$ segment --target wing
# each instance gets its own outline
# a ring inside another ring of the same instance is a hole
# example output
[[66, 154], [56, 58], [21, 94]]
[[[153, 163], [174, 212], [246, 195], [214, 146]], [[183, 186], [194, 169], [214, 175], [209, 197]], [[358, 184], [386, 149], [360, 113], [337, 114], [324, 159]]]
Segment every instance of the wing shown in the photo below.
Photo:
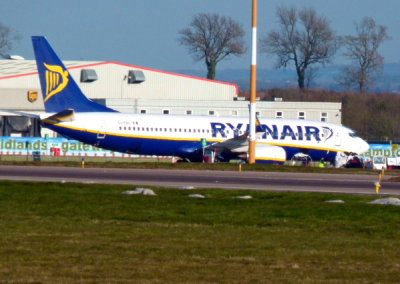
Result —
[[226, 150], [232, 152], [244, 152], [248, 150], [248, 135], [246, 132], [246, 134], [222, 141], [223, 142], [218, 142], [208, 146], [204, 149], [207, 149], [215, 151], [222, 151]]
[[[247, 152], [248, 150], [248, 145], [249, 145], [248, 141], [249, 134], [246, 132], [245, 134], [219, 142], [213, 144], [206, 147], [206, 149], [213, 150], [228, 150], [232, 152]], [[260, 139], [261, 137], [264, 133], [261, 129], [257, 127], [256, 130], [256, 140]]]
[[[246, 134], [209, 145], [205, 149], [211, 150], [217, 152], [227, 152], [231, 153], [236, 154], [238, 158], [246, 159], [247, 154], [243, 156], [243, 153], [248, 153], [248, 134]], [[258, 163], [279, 164], [283, 164], [286, 160], [286, 152], [284, 148], [279, 146], [271, 145], [264, 143], [256, 143], [256, 162]], [[256, 132], [257, 140], [258, 140], [264, 132]]]

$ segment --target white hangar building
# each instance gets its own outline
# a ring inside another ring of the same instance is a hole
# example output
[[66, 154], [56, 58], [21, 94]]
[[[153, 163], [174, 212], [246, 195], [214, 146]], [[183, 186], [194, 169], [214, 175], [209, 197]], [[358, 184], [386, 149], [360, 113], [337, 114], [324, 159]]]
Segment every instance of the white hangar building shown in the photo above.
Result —
[[[215, 81], [120, 63], [113, 62], [63, 61], [72, 76], [82, 90], [90, 99], [122, 112], [148, 114], [165, 114], [231, 116], [248, 116], [248, 102], [238, 96], [238, 86], [231, 83]], [[35, 113], [43, 112], [44, 108], [35, 60], [0, 60], [0, 109], [7, 109]], [[305, 119], [326, 121], [341, 124], [341, 103], [261, 101], [257, 104], [257, 112], [260, 117]], [[12, 117], [5, 113], [0, 113], [0, 136], [17, 135], [21, 132], [23, 136], [39, 135], [39, 123], [29, 119]]]

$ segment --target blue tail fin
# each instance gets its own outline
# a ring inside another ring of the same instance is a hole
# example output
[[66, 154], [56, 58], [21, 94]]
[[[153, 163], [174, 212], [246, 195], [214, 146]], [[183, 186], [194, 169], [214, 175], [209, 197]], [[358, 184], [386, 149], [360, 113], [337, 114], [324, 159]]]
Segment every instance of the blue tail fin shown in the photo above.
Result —
[[46, 112], [59, 112], [68, 109], [72, 109], [76, 112], [116, 112], [114, 110], [94, 102], [89, 99], [84, 95], [63, 64], [49, 44], [45, 37], [41, 36], [33, 36], [32, 40], [41, 86]]

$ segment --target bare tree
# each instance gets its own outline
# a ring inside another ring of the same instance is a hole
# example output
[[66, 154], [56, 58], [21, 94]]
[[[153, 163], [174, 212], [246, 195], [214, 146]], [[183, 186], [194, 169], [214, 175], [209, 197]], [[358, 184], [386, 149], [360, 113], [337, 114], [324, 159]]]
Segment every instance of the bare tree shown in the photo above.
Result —
[[336, 51], [337, 47], [335, 34], [331, 28], [328, 20], [322, 16], [318, 16], [315, 10], [311, 8], [305, 8], [298, 11], [295, 7], [290, 8], [280, 7], [277, 11], [278, 22], [280, 29], [270, 32], [265, 39], [262, 40], [261, 45], [264, 52], [275, 54], [278, 58], [276, 68], [284, 68], [293, 62], [297, 73], [298, 83], [299, 89], [304, 89], [306, 74], [309, 70], [309, 67], [316, 64], [324, 64], [330, 62]]
[[318, 68], [311, 66], [310, 66], [305, 74], [305, 86], [308, 90], [314, 82], [317, 77], [318, 73]]
[[204, 60], [207, 67], [207, 79], [214, 79], [216, 75], [216, 64], [230, 55], [234, 55], [239, 56], [245, 52], [243, 37], [245, 33], [240, 24], [228, 17], [221, 16], [217, 14], [208, 14], [202, 13], [194, 16], [190, 24], [190, 27], [179, 31], [180, 36], [179, 40], [181, 44], [187, 46], [189, 50], [189, 52], [193, 54], [196, 61]]
[[359, 92], [365, 92], [373, 85], [378, 75], [382, 73], [383, 67], [384, 59], [378, 52], [380, 45], [389, 38], [386, 27], [377, 25], [373, 19], [366, 16], [359, 24], [355, 23], [356, 31], [356, 35], [354, 36], [348, 35], [341, 38], [341, 42], [346, 50], [343, 55], [351, 60], [351, 65], [347, 66], [342, 69], [342, 75], [338, 82], [347, 87], [357, 86]]
[[19, 35], [18, 35], [10, 28], [0, 23], [0, 56], [4, 58], [6, 58], [9, 56], [9, 52], [12, 48], [12, 42], [20, 39]]

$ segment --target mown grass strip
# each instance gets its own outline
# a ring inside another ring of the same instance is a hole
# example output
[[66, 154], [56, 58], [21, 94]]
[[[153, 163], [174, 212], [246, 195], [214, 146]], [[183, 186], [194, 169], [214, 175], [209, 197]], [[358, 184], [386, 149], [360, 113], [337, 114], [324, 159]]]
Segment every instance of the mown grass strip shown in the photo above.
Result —
[[[398, 272], [400, 268], [398, 240], [400, 236], [400, 208], [395, 206], [382, 206], [365, 204], [377, 196], [360, 196], [329, 194], [262, 192], [211, 190], [183, 190], [154, 188], [158, 196], [124, 195], [120, 193], [133, 187], [125, 186], [46, 183], [0, 182], [0, 280], [8, 282], [79, 283], [141, 283], [199, 283], [288, 282], [292, 283], [341, 282], [398, 282], [400, 278]], [[237, 200], [232, 197], [247, 194], [254, 196], [252, 200]], [[192, 193], [202, 193], [206, 199], [193, 199], [186, 196]], [[345, 204], [331, 204], [324, 201], [333, 199], [343, 199]]]
[[[163, 160], [157, 161], [157, 159], [150, 160], [148, 159], [134, 159], [127, 161], [127, 159], [99, 158], [86, 158], [85, 163], [85, 167], [92, 168], [126, 168], [149, 169], [193, 170], [211, 170], [234, 171], [239, 171], [239, 163], [173, 163]], [[377, 171], [369, 169], [345, 168], [324, 168], [305, 166], [280, 166], [265, 164], [244, 164], [240, 167], [242, 171], [277, 172], [289, 172], [312, 173], [347, 174], [356, 174], [377, 175]], [[82, 163], [81, 162], [82, 158], [78, 157], [48, 157], [42, 161], [37, 162], [24, 160], [12, 160], [9, 156], [7, 160], [0, 160], [0, 165], [23, 165], [46, 166], [56, 166], [81, 167]], [[400, 170], [393, 170], [387, 171], [384, 174], [398, 177], [400, 176]]]

